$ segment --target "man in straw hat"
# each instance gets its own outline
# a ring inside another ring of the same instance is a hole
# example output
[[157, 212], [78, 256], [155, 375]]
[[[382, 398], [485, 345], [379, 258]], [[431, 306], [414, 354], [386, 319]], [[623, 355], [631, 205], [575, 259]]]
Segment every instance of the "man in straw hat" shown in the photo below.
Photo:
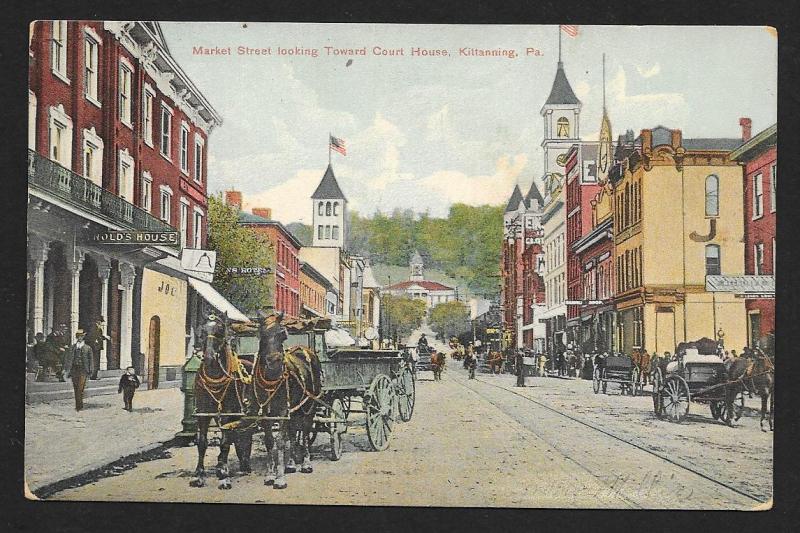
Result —
[[76, 411], [83, 410], [83, 395], [87, 377], [92, 373], [92, 359], [93, 353], [92, 349], [85, 341], [85, 331], [79, 328], [76, 333], [76, 341], [65, 354], [64, 365], [64, 369], [68, 376], [72, 379], [75, 396]]

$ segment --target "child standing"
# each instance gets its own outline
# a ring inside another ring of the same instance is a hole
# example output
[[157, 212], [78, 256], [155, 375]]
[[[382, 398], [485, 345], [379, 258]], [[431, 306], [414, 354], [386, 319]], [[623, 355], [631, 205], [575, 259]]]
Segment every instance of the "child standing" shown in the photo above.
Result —
[[132, 402], [136, 388], [138, 388], [140, 384], [138, 376], [136, 376], [134, 367], [129, 366], [121, 377], [119, 384], [118, 393], [123, 392], [124, 408], [125, 410], [132, 411]]

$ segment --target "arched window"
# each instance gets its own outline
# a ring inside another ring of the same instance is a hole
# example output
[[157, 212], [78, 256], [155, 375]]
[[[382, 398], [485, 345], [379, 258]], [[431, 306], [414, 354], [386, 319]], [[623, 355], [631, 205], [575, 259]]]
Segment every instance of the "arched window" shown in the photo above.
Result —
[[331, 214], [331, 202], [327, 202], [326, 205], [325, 214], [326, 216], [330, 216]]
[[626, 183], [625, 187], [624, 198], [624, 216], [623, 227], [628, 227], [631, 222], [631, 212], [630, 185]]
[[318, 207], [318, 215], [320, 215], [320, 216], [324, 214], [324, 202], [319, 202]]
[[710, 244], [705, 246], [705, 255], [706, 275], [721, 275], [721, 258], [719, 245]]
[[560, 117], [557, 121], [557, 138], [569, 138], [569, 120], [565, 117]]
[[338, 202], [334, 202], [333, 205], [333, 215], [336, 216], [338, 215], [338, 207], [339, 203]]
[[719, 178], [715, 175], [710, 175], [706, 178], [705, 187], [705, 212], [706, 216], [719, 216]]

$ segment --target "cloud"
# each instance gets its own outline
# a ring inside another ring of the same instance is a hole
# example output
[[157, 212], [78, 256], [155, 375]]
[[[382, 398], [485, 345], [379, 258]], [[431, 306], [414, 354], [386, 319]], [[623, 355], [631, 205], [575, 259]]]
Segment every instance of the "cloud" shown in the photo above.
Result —
[[257, 193], [243, 195], [243, 210], [248, 211], [255, 207], [272, 208], [272, 217], [285, 223], [292, 221], [311, 222], [312, 210], [310, 197], [318, 184], [321, 176], [318, 169], [301, 169], [295, 175], [279, 184]]
[[637, 65], [636, 68], [639, 74], [644, 78], [649, 78], [659, 74], [661, 70], [660, 63], [657, 63], [645, 71], [641, 66]]
[[485, 175], [468, 175], [460, 171], [448, 170], [438, 171], [418, 181], [418, 185], [422, 188], [439, 194], [449, 203], [465, 203], [470, 205], [499, 204], [504, 202], [526, 166], [528, 161], [527, 154], [517, 154], [512, 159], [508, 156], [502, 156], [496, 161], [495, 172], [491, 176]]

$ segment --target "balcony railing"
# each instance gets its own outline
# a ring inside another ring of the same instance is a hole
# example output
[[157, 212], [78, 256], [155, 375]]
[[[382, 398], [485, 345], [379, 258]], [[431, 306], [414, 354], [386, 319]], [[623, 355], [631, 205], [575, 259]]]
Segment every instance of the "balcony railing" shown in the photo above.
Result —
[[43, 190], [87, 212], [107, 218], [113, 222], [130, 229], [144, 231], [176, 231], [173, 227], [149, 213], [66, 168], [34, 151], [28, 150], [28, 182], [31, 187]]

